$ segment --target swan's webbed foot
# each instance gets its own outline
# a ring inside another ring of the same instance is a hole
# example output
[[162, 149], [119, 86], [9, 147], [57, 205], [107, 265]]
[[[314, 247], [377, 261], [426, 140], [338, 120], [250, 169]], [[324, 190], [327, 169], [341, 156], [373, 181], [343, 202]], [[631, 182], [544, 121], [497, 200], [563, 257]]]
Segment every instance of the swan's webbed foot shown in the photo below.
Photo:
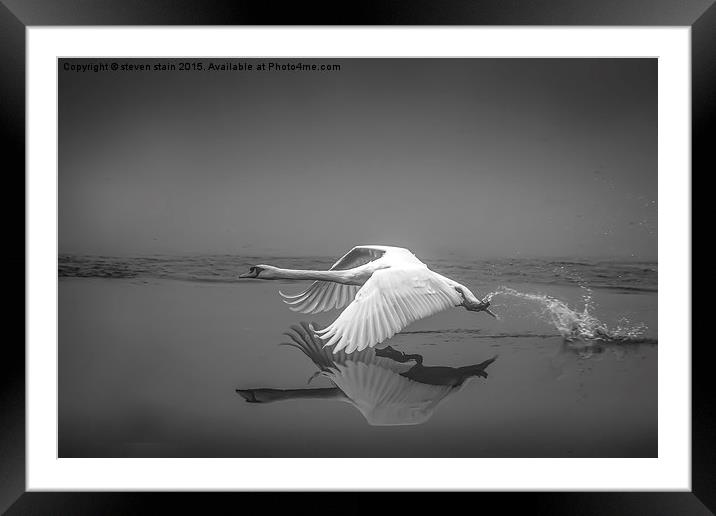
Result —
[[463, 287], [456, 286], [455, 289], [462, 296], [463, 302], [458, 306], [463, 306], [466, 310], [470, 311], [474, 311], [478, 312], [483, 311], [492, 317], [497, 318], [497, 316], [489, 310], [490, 302], [489, 300], [476, 301], [469, 298], [465, 293]]

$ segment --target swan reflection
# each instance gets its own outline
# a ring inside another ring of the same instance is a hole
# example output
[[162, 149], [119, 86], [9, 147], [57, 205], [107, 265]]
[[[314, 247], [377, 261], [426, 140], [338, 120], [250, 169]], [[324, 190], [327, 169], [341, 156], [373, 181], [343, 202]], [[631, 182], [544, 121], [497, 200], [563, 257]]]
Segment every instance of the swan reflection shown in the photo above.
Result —
[[[369, 348], [349, 354], [340, 351], [334, 354], [330, 347], [324, 348], [323, 343], [306, 322], [291, 327], [291, 331], [285, 333], [292, 341], [285, 344], [299, 349], [316, 365], [317, 371], [308, 381], [319, 375], [328, 378], [334, 387], [322, 388], [281, 389], [270, 388], [236, 389], [238, 393], [249, 403], [266, 403], [294, 399], [332, 399], [350, 403], [360, 411], [370, 425], [412, 425], [424, 423], [429, 419], [440, 402], [463, 387], [468, 379], [475, 377], [487, 378], [486, 368], [496, 360], [496, 356], [478, 364], [461, 367], [424, 366], [422, 356], [417, 354], [407, 355], [389, 346], [383, 349]], [[313, 328], [318, 328], [314, 322]]]

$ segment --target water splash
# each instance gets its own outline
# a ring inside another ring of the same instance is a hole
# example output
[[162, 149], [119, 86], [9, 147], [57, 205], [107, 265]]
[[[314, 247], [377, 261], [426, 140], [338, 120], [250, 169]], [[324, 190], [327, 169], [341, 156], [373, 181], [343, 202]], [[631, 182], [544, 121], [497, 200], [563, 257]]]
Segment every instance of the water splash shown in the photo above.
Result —
[[620, 319], [615, 327], [610, 327], [593, 315], [595, 305], [591, 289], [584, 285], [580, 285], [583, 291], [582, 299], [583, 307], [581, 311], [573, 309], [564, 302], [554, 297], [543, 294], [525, 293], [507, 287], [503, 287], [486, 295], [485, 299], [489, 300], [498, 295], [505, 295], [535, 302], [541, 307], [540, 315], [555, 327], [558, 332], [568, 341], [596, 341], [614, 343], [642, 341], [647, 328], [644, 323], [633, 324], [625, 317]]

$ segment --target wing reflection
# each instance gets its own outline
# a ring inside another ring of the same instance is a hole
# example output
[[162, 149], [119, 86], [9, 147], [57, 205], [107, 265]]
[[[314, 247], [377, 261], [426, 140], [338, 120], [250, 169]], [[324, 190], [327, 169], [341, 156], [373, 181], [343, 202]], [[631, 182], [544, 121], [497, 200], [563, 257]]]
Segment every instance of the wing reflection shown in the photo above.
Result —
[[326, 377], [335, 386], [328, 388], [279, 389], [268, 388], [237, 389], [238, 393], [249, 403], [268, 403], [292, 399], [331, 399], [344, 401], [352, 404], [361, 412], [370, 425], [412, 425], [424, 423], [431, 417], [438, 404], [450, 395], [460, 390], [468, 379], [474, 377], [487, 377], [486, 368], [496, 360], [496, 356], [481, 363], [457, 368], [422, 366], [422, 356], [417, 354], [407, 355], [388, 346], [383, 349], [369, 348], [349, 354], [342, 352], [333, 353], [332, 348], [325, 348], [306, 322], [291, 327], [291, 331], [286, 333], [292, 342], [284, 344], [299, 349], [319, 368], [309, 381], [318, 376]]

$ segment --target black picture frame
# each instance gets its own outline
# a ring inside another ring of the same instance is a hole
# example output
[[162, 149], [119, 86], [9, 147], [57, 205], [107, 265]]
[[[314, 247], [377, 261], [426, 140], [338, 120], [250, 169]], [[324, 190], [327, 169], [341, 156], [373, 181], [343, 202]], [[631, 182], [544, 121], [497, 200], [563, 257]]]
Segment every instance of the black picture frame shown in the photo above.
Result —
[[[716, 7], [713, 0], [609, 0], [524, 0], [515, 2], [455, 0], [445, 1], [415, 0], [349, 3], [337, 10], [335, 4], [312, 2], [279, 7], [272, 2], [175, 0], [171, 2], [159, 0], [0, 0], [0, 109], [2, 113], [3, 150], [5, 179], [11, 179], [6, 198], [21, 199], [23, 214], [25, 199], [25, 29], [32, 26], [133, 25], [513, 25], [610, 26], [691, 26], [692, 37], [692, 170], [715, 171], [710, 135], [713, 131], [716, 102]], [[275, 494], [222, 493], [202, 494], [180, 493], [127, 493], [25, 492], [25, 360], [23, 323], [22, 338], [6, 339], [0, 364], [0, 510], [12, 514], [114, 514], [151, 512], [149, 502], [160, 502], [168, 513], [172, 505], [206, 514], [210, 506], [236, 503], [236, 497], [252, 497], [267, 510], [286, 498]], [[716, 404], [709, 388], [698, 388], [710, 378], [708, 354], [709, 341], [692, 347], [692, 492], [473, 493], [468, 504], [495, 504], [504, 512], [520, 507], [532, 514], [712, 514], [716, 509], [716, 450], [714, 443]], [[18, 224], [7, 224], [5, 230], [13, 244], [24, 251], [2, 258], [9, 270], [25, 269], [25, 226], [21, 231]], [[17, 329], [25, 319], [25, 303], [12, 301], [6, 319]], [[346, 508], [355, 512], [373, 511], [373, 495], [351, 498]], [[25, 283], [16, 272], [5, 280], [15, 289], [25, 300]], [[422, 495], [415, 494], [399, 502], [400, 512], [422, 504]], [[2, 203], [6, 221], [15, 220], [17, 213], [11, 203]], [[690, 327], [682, 344], [690, 346]]]

